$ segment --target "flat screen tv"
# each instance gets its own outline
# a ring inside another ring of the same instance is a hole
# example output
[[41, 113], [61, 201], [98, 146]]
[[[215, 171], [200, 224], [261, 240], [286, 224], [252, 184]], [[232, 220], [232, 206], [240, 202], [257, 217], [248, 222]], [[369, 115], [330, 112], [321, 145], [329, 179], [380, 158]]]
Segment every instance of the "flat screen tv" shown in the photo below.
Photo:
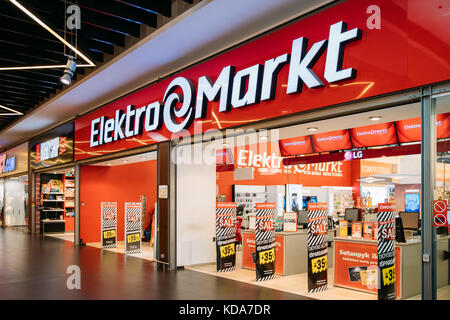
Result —
[[318, 202], [317, 197], [318, 196], [303, 196], [303, 210], [307, 210], [307, 203], [313, 202], [311, 203], [316, 203]]
[[405, 196], [405, 212], [419, 212], [420, 208], [420, 194], [418, 193], [406, 193]]

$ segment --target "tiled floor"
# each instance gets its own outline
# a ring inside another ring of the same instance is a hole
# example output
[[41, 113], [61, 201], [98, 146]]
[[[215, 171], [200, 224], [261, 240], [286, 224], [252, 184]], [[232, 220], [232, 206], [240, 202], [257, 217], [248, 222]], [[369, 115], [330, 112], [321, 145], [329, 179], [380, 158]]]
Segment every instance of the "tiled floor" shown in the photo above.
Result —
[[307, 273], [285, 276], [276, 275], [275, 279], [267, 281], [256, 281], [255, 270], [242, 269], [242, 251], [237, 251], [236, 264], [237, 268], [234, 272], [220, 273], [216, 273], [216, 264], [212, 263], [187, 267], [187, 269], [201, 272], [225, 278], [243, 282], [262, 287], [285, 291], [291, 293], [322, 300], [376, 300], [377, 296], [376, 295], [353, 290], [350, 290], [333, 286], [333, 268], [328, 269], [328, 288], [326, 291], [314, 293], [308, 293], [307, 284]]
[[[190, 270], [164, 271], [157, 267], [154, 262], [89, 246], [75, 247], [72, 242], [46, 236], [32, 235], [14, 230], [0, 228], [0, 299], [148, 299], [170, 300], [175, 299], [212, 300], [296, 300], [309, 298], [289, 293], [222, 278], [207, 274]], [[67, 268], [73, 265], [78, 266], [81, 271], [81, 290], [68, 290], [67, 281], [72, 274], [67, 273]]]

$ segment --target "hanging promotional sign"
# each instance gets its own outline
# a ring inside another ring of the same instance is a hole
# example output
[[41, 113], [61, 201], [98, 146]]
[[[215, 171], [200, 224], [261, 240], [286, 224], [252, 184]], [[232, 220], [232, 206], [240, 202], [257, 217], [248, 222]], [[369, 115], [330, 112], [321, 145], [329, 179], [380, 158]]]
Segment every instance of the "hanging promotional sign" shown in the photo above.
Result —
[[354, 148], [358, 148], [365, 147], [385, 145], [398, 144], [397, 139], [395, 131], [395, 126], [393, 122], [386, 123], [373, 125], [355, 128], [350, 129], [351, 138]]
[[314, 152], [322, 152], [340, 150], [351, 149], [352, 145], [350, 139], [349, 130], [338, 130], [335, 131], [319, 134], [312, 135], [313, 146]]
[[117, 202], [101, 202], [101, 240], [102, 248], [115, 248], [117, 241]]
[[276, 203], [256, 203], [256, 228], [255, 235], [256, 257], [256, 281], [262, 281], [269, 280], [274, 278], [275, 270], [275, 219]]
[[217, 272], [227, 272], [235, 270], [236, 260], [236, 210], [237, 206], [236, 203], [231, 202], [225, 203], [216, 203], [216, 241], [217, 263]]
[[125, 205], [125, 254], [133, 254], [141, 252], [141, 227], [142, 207], [142, 203], [138, 202], [126, 202]]
[[395, 258], [395, 233], [394, 229], [395, 217], [395, 206], [389, 203], [379, 203], [377, 216], [378, 218], [378, 265], [379, 269], [378, 298], [380, 300], [392, 300], [396, 298], [396, 281]]
[[308, 203], [308, 245], [308, 292], [315, 292], [327, 290], [328, 248], [327, 238], [328, 224], [328, 203]]

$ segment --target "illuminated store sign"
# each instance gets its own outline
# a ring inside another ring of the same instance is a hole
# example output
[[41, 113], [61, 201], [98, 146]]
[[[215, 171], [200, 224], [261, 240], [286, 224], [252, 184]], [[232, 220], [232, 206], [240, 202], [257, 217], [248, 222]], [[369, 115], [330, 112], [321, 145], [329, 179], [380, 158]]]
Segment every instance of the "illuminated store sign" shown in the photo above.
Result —
[[5, 153], [4, 153], [0, 155], [0, 174], [14, 171], [16, 168], [16, 159], [15, 155], [14, 157], [7, 158], [7, 154]]
[[308, 38], [300, 37], [293, 40], [290, 53], [285, 53], [267, 60], [262, 64], [256, 64], [236, 72], [235, 67], [231, 65], [225, 66], [221, 71], [215, 82], [209, 77], [203, 75], [197, 78], [197, 91], [192, 80], [181, 76], [174, 78], [166, 88], [162, 102], [156, 101], [138, 108], [130, 104], [126, 107], [126, 112], [117, 109], [113, 117], [102, 116], [92, 119], [90, 129], [90, 147], [94, 147], [143, 134], [143, 130], [149, 132], [161, 129], [163, 125], [172, 133], [179, 132], [189, 127], [195, 119], [201, 119], [207, 117], [207, 108], [208, 102], [219, 101], [219, 112], [227, 112], [237, 108], [242, 108], [265, 101], [274, 100], [278, 74], [284, 65], [289, 64], [289, 70], [285, 93], [288, 95], [302, 93], [303, 83], [309, 88], [318, 88], [326, 86], [312, 68], [322, 56], [326, 50], [323, 78], [329, 83], [334, 83], [355, 78], [357, 69], [351, 68], [342, 69], [345, 45], [361, 38], [362, 30], [355, 28], [348, 30], [345, 22], [341, 21], [330, 26], [328, 38], [314, 43], [308, 47]]
[[64, 137], [57, 137], [37, 145], [36, 148], [36, 160], [37, 162], [44, 161], [50, 159], [56, 158], [57, 157], [66, 151], [66, 138]]

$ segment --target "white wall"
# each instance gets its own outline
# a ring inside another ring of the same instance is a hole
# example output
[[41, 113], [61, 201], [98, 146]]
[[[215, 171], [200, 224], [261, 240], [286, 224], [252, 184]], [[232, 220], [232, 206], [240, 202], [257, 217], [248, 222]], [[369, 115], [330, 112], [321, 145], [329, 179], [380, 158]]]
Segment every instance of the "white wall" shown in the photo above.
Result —
[[[177, 266], [184, 266], [214, 262], [216, 261], [216, 243], [212, 241], [215, 236], [215, 205], [216, 175], [215, 152], [214, 153], [214, 158], [211, 164], [178, 164], [176, 173], [177, 179], [177, 210]], [[185, 151], [187, 147], [177, 147], [178, 151]]]
[[17, 226], [26, 224], [25, 219], [25, 185], [23, 179], [13, 178], [5, 180], [5, 216], [4, 220], [6, 226]]

